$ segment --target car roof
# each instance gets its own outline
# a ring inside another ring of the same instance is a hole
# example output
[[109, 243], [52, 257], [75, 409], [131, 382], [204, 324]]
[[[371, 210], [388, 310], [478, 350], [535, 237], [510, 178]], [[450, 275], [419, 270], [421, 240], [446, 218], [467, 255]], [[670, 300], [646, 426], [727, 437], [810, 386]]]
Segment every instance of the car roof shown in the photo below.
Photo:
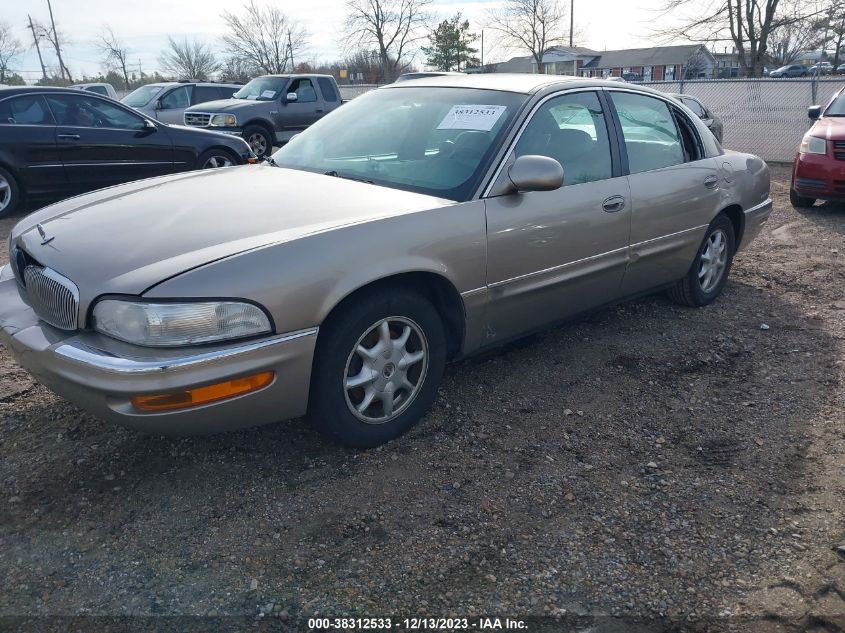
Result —
[[0, 98], [4, 98], [20, 94], [27, 94], [35, 92], [42, 93], [64, 93], [78, 95], [79, 91], [77, 88], [69, 87], [35, 86], [10, 86], [6, 87], [0, 87]]
[[405, 89], [415, 87], [445, 87], [485, 89], [526, 94], [532, 94], [551, 87], [572, 88], [607, 87], [617, 89], [624, 88], [651, 94], [666, 95], [652, 89], [634, 84], [615, 82], [602, 79], [570, 76], [518, 73], [480, 73], [476, 74], [455, 74], [409, 80], [384, 86], [378, 89]]

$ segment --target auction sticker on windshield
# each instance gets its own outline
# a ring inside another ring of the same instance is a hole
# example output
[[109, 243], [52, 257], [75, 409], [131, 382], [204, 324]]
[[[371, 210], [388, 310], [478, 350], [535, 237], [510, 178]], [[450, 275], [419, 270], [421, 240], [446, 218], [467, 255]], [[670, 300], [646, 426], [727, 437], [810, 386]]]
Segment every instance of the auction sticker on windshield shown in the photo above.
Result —
[[270, 99], [274, 98], [275, 94], [275, 91], [271, 90], [266, 90], [262, 92], [261, 97]]
[[451, 129], [490, 131], [508, 107], [499, 105], [455, 105], [449, 111], [438, 126], [438, 130]]

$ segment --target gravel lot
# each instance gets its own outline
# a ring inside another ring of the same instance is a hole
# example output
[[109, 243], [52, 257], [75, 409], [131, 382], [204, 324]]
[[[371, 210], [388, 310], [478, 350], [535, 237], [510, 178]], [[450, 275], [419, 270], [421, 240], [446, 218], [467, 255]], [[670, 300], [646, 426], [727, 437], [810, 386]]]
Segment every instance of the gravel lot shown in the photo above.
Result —
[[[798, 213], [788, 203], [788, 167], [772, 167], [775, 210], [762, 235], [738, 258], [725, 295], [704, 310], [684, 309], [659, 296], [608, 309], [491, 354], [451, 366], [434, 409], [410, 434], [376, 451], [356, 452], [327, 444], [301, 420], [216, 437], [173, 439], [140, 435], [93, 419], [36, 384], [0, 349], [0, 616], [109, 615], [234, 615], [291, 626], [312, 615], [562, 616], [538, 623], [533, 630], [634, 630], [625, 618], [645, 618], [642, 630], [841, 631], [845, 622], [845, 208], [828, 204]], [[7, 234], [18, 217], [0, 222], [3, 261]], [[201, 620], [208, 631], [232, 620]]]

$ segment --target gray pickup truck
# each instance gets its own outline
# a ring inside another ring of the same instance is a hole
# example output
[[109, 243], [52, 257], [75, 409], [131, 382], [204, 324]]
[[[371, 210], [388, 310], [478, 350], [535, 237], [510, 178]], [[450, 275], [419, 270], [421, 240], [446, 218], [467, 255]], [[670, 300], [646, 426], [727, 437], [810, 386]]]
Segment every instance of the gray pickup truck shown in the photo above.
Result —
[[268, 75], [255, 78], [244, 86], [229, 99], [208, 102], [186, 108], [184, 115], [185, 126], [206, 128], [243, 137], [259, 157], [270, 155], [273, 146], [285, 143], [295, 134], [305, 129], [324, 115], [341, 105], [340, 93], [335, 79], [331, 75], [299, 74], [295, 75]]

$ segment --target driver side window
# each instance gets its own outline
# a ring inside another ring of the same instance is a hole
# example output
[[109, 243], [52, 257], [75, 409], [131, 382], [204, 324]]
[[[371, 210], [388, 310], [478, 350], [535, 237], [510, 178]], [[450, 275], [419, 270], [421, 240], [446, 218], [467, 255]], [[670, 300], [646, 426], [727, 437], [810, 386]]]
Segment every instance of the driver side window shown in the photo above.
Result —
[[143, 119], [122, 109], [121, 107], [95, 97], [63, 95], [50, 95], [46, 97], [58, 125], [73, 127], [92, 127], [135, 130], [141, 130], [144, 126]]
[[161, 109], [165, 110], [168, 109], [187, 108], [190, 104], [191, 93], [189, 86], [182, 86], [173, 90], [160, 99]]
[[290, 85], [287, 91], [288, 93], [293, 92], [297, 94], [297, 103], [309, 102], [313, 102], [317, 101], [317, 97], [316, 92], [310, 79], [302, 78], [293, 81]]
[[516, 144], [515, 156], [530, 155], [543, 155], [557, 160], [564, 167], [564, 185], [570, 185], [612, 178], [612, 162], [609, 138], [604, 113], [596, 92], [578, 92], [555, 97], [543, 104], [534, 114]]

